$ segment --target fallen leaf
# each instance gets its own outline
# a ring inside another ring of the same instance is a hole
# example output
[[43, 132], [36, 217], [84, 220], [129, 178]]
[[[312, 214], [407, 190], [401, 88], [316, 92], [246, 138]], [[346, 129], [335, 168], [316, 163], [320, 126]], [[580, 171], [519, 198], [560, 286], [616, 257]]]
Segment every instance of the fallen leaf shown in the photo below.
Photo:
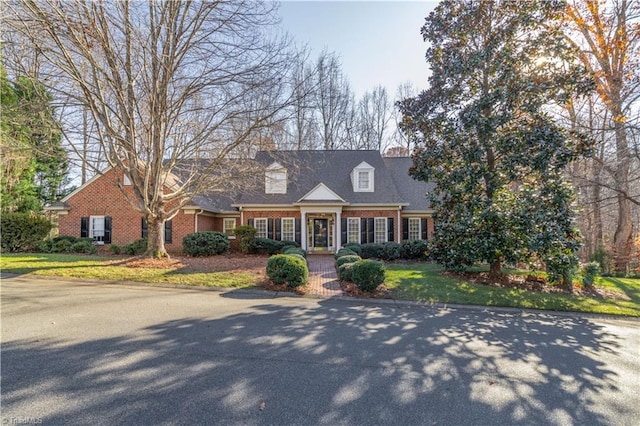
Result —
[[266, 404], [263, 400], [259, 405], [259, 409], [260, 411], [264, 411], [264, 410], [266, 406]]

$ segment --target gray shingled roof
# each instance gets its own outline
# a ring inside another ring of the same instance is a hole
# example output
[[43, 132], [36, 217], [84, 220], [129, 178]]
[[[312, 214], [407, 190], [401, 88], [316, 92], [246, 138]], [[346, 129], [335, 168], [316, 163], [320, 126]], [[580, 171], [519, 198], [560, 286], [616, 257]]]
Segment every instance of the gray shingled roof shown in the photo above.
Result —
[[386, 157], [383, 160], [392, 175], [398, 189], [400, 196], [410, 204], [402, 210], [406, 212], [431, 210], [431, 206], [426, 194], [434, 190], [435, 184], [431, 183], [427, 183], [413, 179], [408, 173], [409, 169], [412, 165], [412, 159], [408, 157]]
[[[255, 160], [265, 167], [277, 162], [287, 169], [287, 194], [264, 194], [264, 179], [253, 190], [243, 194], [234, 204], [239, 205], [261, 204], [278, 205], [276, 204], [290, 205], [297, 202], [321, 182], [350, 204], [394, 204], [417, 203], [416, 207], [411, 210], [423, 210], [429, 207], [424, 196], [426, 185], [410, 178], [407, 173], [412, 160], [407, 158], [388, 162], [376, 150], [347, 150], [325, 151], [312, 150], [314, 151], [262, 151], [257, 154]], [[351, 171], [364, 161], [374, 168], [374, 192], [354, 192], [351, 180]], [[398, 183], [410, 187], [399, 190]], [[418, 193], [422, 193], [422, 198], [418, 197]]]

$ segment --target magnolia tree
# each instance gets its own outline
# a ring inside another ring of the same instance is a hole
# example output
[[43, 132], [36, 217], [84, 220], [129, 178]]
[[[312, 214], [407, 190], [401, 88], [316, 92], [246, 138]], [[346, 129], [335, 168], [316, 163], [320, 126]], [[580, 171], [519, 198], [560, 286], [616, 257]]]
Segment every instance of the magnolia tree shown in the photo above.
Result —
[[273, 27], [277, 22], [273, 3], [234, 0], [215, 2], [142, 1], [99, 2], [78, 0], [64, 2], [40, 0], [23, 0], [6, 6], [3, 21], [24, 44], [11, 48], [38, 52], [43, 64], [38, 70], [40, 82], [56, 81], [49, 89], [59, 99], [70, 99], [69, 105], [79, 105], [88, 113], [102, 154], [109, 165], [122, 170], [131, 182], [134, 196], [127, 200], [145, 216], [148, 226], [148, 256], [167, 256], [162, 233], [165, 221], [176, 215], [180, 208], [204, 191], [240, 189], [253, 172], [240, 158], [253, 151], [246, 146], [261, 139], [257, 135], [273, 124], [290, 99], [283, 93], [292, 60], [287, 40], [274, 35]]
[[589, 141], [555, 124], [552, 113], [554, 105], [562, 106], [578, 90], [588, 91], [592, 85], [560, 32], [561, 2], [540, 0], [504, 1], [445, 0], [429, 15], [422, 29], [423, 37], [430, 45], [426, 56], [431, 68], [430, 87], [419, 95], [400, 102], [403, 129], [415, 145], [411, 175], [417, 179], [436, 182], [435, 191], [430, 195], [435, 211], [436, 229], [432, 252], [435, 259], [451, 268], [461, 268], [479, 262], [490, 263], [490, 278], [501, 279], [501, 267], [504, 262], [539, 260], [545, 262], [552, 274], [570, 284], [569, 272], [577, 263], [576, 252], [580, 244], [580, 236], [574, 225], [573, 192], [563, 179], [563, 168], [573, 159], [589, 150]]

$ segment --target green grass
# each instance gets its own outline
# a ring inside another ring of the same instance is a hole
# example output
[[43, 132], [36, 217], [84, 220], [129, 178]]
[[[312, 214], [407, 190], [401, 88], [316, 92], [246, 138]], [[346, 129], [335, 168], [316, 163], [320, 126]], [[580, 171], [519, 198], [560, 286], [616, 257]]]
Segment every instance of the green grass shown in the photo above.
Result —
[[444, 270], [436, 264], [416, 263], [414, 264], [397, 264], [388, 266], [385, 283], [393, 292], [395, 298], [402, 299], [445, 303], [524, 308], [559, 311], [570, 311], [617, 315], [640, 316], [640, 279], [603, 277], [597, 279], [595, 285], [624, 294], [631, 300], [600, 299], [562, 294], [553, 294], [516, 289], [501, 288], [475, 284], [439, 274]]
[[182, 285], [216, 287], [250, 287], [255, 285], [255, 276], [249, 273], [212, 272], [208, 273], [184, 269], [169, 268], [165, 269], [141, 268], [133, 268], [107, 264], [113, 261], [114, 257], [107, 257], [60, 254], [3, 254], [0, 258], [0, 267], [3, 272], [18, 274], [30, 274], [46, 276], [66, 277], [154, 283], [164, 283]]

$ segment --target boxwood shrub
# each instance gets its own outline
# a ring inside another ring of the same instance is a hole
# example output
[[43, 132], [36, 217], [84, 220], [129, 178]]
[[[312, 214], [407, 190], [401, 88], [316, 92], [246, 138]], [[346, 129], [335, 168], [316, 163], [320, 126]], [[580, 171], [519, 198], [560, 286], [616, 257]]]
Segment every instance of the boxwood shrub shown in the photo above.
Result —
[[366, 243], [361, 245], [361, 252], [360, 256], [364, 259], [377, 258], [382, 259], [384, 255], [384, 246], [379, 243]]
[[385, 268], [382, 262], [364, 259], [366, 260], [361, 260], [354, 263], [351, 269], [351, 280], [357, 287], [363, 291], [370, 292], [374, 291], [378, 286], [384, 282], [385, 278]]
[[357, 261], [362, 259], [360, 256], [356, 255], [346, 255], [339, 257], [336, 261], [336, 266], [338, 267], [343, 264], [348, 263], [353, 263]]
[[255, 239], [255, 248], [256, 252], [261, 253], [266, 253], [270, 255], [282, 253], [283, 250], [287, 247], [296, 247], [300, 246], [294, 241], [282, 241], [259, 237]]
[[268, 278], [276, 284], [286, 284], [290, 287], [297, 287], [306, 284], [308, 280], [308, 269], [306, 261], [299, 255], [277, 254], [268, 258], [266, 271]]
[[298, 247], [292, 246], [285, 246], [282, 251], [283, 254], [297, 254], [301, 256], [306, 259], [307, 255], [307, 252], [303, 249]]
[[344, 244], [343, 248], [346, 248], [354, 252], [358, 255], [361, 255], [361, 248], [360, 244], [354, 243], [349, 243], [345, 245]]
[[404, 240], [402, 243], [403, 253], [403, 257], [407, 259], [423, 259], [427, 257], [428, 249], [428, 242], [425, 240]]
[[339, 249], [334, 255], [334, 256], [336, 260], [341, 257], [343, 256], [352, 255], [356, 255], [358, 254], [354, 251], [348, 248], [342, 247], [344, 248]]
[[0, 246], [2, 251], [11, 252], [22, 252], [35, 250], [40, 242], [45, 238], [52, 229], [52, 225], [50, 221], [44, 217], [30, 213], [3, 213], [0, 217]]
[[190, 256], [208, 256], [220, 254], [228, 252], [230, 245], [228, 237], [222, 233], [211, 231], [209, 231], [188, 234], [183, 239], [183, 253]]
[[340, 280], [348, 281], [352, 281], [352, 274], [353, 266], [356, 262], [352, 262], [350, 263], [344, 263], [338, 266], [337, 269], [338, 276]]
[[235, 228], [234, 233], [238, 241], [240, 251], [245, 254], [253, 252], [255, 249], [256, 230], [253, 226], [247, 225], [240, 225]]
[[128, 255], [134, 256], [142, 254], [146, 251], [147, 247], [147, 239], [145, 238], [135, 240], [135, 241], [122, 247], [122, 252]]

